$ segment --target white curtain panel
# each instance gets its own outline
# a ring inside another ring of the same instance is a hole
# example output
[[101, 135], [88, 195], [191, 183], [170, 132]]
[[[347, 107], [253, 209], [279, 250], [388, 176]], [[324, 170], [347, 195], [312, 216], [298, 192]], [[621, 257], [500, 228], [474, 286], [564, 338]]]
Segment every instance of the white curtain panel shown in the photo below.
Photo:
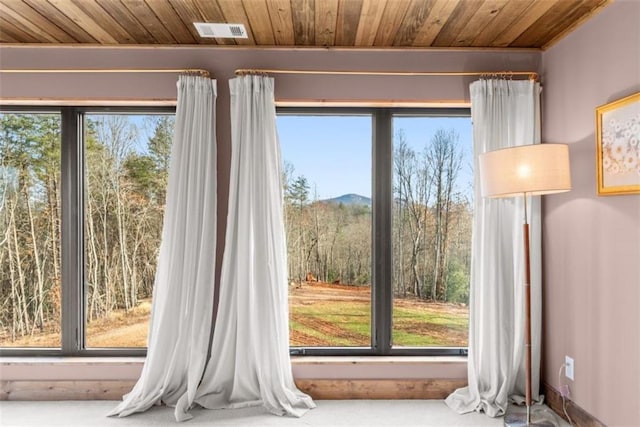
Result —
[[[533, 81], [517, 81], [485, 79], [471, 83], [470, 87], [473, 128], [475, 184], [470, 297], [468, 375], [469, 386], [453, 392], [445, 401], [450, 407], [460, 413], [483, 411], [493, 417], [504, 415], [510, 399], [522, 403], [525, 392], [524, 339], [524, 259], [523, 236], [524, 204], [522, 198], [490, 199], [481, 196], [478, 158], [480, 154], [498, 149], [540, 142], [539, 103], [540, 85]], [[539, 400], [540, 345], [541, 331], [541, 235], [540, 196], [533, 198], [528, 205], [531, 243], [532, 389], [532, 400]]]
[[288, 295], [280, 149], [277, 137], [273, 79], [263, 76], [247, 75], [230, 80], [232, 140], [229, 199], [226, 237], [221, 276], [219, 304], [211, 350], [211, 356], [195, 400], [197, 404], [207, 408], [233, 408], [261, 405], [274, 414], [300, 416], [315, 405], [310, 397], [298, 390], [294, 384], [289, 354]]
[[205, 368], [209, 346], [214, 296], [214, 283], [216, 228], [216, 163], [215, 108], [217, 92], [216, 81], [201, 76], [179, 76], [175, 130], [171, 153], [165, 214], [153, 295], [147, 355], [141, 376], [134, 388], [109, 415], [126, 416], [135, 412], [141, 412], [156, 404], [175, 405], [181, 397], [190, 406]]

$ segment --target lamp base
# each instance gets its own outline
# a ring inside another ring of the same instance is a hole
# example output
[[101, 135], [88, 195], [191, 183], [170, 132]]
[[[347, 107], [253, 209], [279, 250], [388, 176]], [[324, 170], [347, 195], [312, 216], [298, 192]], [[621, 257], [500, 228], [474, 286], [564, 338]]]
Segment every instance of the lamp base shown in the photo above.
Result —
[[504, 417], [504, 426], [507, 427], [533, 426], [556, 427], [561, 425], [556, 415], [548, 408], [542, 405], [532, 405], [530, 408], [530, 422], [527, 424], [527, 407], [521, 406], [509, 405], [506, 413]]

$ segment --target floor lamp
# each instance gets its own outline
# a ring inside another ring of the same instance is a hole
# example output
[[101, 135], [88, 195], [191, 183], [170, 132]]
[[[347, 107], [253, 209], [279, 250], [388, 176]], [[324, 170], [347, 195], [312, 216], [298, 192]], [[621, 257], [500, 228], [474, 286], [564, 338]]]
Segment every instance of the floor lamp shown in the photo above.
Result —
[[524, 201], [524, 219], [523, 232], [524, 238], [525, 284], [525, 324], [526, 414], [526, 419], [517, 414], [504, 422], [509, 425], [546, 425], [531, 422], [531, 311], [529, 227], [527, 215], [527, 197], [570, 191], [571, 187], [568, 146], [564, 144], [533, 144], [501, 149], [485, 153], [479, 156], [479, 169], [482, 196], [491, 198], [522, 197]]

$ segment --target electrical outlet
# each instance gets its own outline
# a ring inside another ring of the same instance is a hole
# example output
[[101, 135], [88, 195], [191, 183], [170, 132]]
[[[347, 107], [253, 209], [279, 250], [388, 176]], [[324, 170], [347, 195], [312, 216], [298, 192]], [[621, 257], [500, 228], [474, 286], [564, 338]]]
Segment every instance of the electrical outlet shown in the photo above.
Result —
[[565, 376], [571, 380], [574, 380], [574, 359], [568, 356], [565, 356]]

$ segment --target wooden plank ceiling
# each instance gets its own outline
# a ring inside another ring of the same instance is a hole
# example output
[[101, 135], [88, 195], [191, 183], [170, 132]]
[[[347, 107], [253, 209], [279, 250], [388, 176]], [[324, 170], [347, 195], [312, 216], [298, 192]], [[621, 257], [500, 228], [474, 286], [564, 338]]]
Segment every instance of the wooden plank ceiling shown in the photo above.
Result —
[[[474, 47], [545, 48], [566, 34], [607, 4], [611, 0], [0, 0], [0, 43], [124, 45], [189, 45], [204, 44], [270, 46], [350, 47]], [[244, 24], [250, 36], [246, 39], [205, 39], [198, 37], [193, 22], [204, 22]]]

